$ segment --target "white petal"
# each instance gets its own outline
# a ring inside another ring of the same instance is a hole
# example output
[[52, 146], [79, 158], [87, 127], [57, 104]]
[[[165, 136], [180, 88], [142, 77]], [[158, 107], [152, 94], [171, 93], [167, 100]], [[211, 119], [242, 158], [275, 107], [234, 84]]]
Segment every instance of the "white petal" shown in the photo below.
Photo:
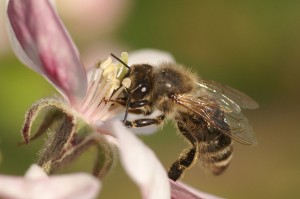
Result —
[[[41, 187], [34, 187], [36, 188], [33, 193], [34, 196], [43, 193], [43, 197], [42, 198], [46, 199], [45, 195], [48, 199], [57, 198], [80, 199], [84, 198], [87, 199], [96, 198], [100, 189], [100, 184], [98, 180], [94, 177], [88, 174], [78, 173], [79, 174], [63, 175], [51, 177], [51, 179], [44, 185], [39, 186]], [[42, 197], [36, 197], [37, 199]]]
[[170, 186], [168, 178], [165, 170], [153, 152], [131, 132], [119, 121], [108, 121], [102, 127], [110, 130], [117, 139], [119, 148], [121, 161], [124, 167], [128, 174], [135, 182], [139, 187], [142, 193], [144, 199], [170, 199]]
[[0, 198], [20, 198], [41, 199], [39, 198], [48, 199], [80, 199], [84, 198], [89, 199], [96, 198], [97, 195], [100, 189], [100, 184], [98, 180], [94, 177], [88, 174], [74, 174], [55, 176], [48, 176], [44, 173], [40, 167], [33, 165], [27, 172], [25, 177], [20, 177], [8, 176], [0, 175]]
[[163, 51], [154, 49], [143, 49], [135, 51], [129, 53], [128, 61], [128, 65], [130, 66], [134, 64], [147, 64], [151, 65], [156, 66], [162, 63], [167, 62], [175, 62], [175, 60], [173, 56], [168, 52]]
[[30, 179], [48, 178], [47, 174], [44, 172], [42, 168], [35, 164], [31, 165], [30, 167], [25, 174], [25, 178]]

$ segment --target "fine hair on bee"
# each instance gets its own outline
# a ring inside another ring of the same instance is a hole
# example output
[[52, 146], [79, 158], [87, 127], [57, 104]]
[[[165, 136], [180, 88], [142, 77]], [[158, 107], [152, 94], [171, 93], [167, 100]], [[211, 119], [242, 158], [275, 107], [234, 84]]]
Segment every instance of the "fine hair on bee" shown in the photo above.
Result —
[[[231, 160], [233, 151], [233, 140], [246, 145], [251, 145], [256, 143], [255, 135], [246, 117], [242, 114], [241, 109], [253, 109], [258, 107], [257, 103], [247, 95], [235, 89], [210, 80], [205, 80], [188, 70], [184, 66], [174, 63], [163, 63], [158, 66], [154, 66], [147, 64], [138, 64], [129, 66], [115, 56], [112, 56], [130, 69], [126, 75], [131, 81], [131, 85], [116, 102], [126, 107], [125, 116], [123, 122], [129, 128], [137, 128], [152, 125], [161, 125], [166, 119], [174, 121], [178, 130], [189, 143], [189, 147], [182, 152], [179, 157], [171, 166], [168, 172], [169, 178], [175, 181], [181, 177], [183, 172], [194, 164], [199, 159], [204, 166], [214, 174], [219, 175], [227, 168]], [[143, 116], [149, 115], [157, 110], [161, 112], [161, 114], [152, 118], [142, 118], [132, 121], [127, 121], [127, 113], [134, 113]]]

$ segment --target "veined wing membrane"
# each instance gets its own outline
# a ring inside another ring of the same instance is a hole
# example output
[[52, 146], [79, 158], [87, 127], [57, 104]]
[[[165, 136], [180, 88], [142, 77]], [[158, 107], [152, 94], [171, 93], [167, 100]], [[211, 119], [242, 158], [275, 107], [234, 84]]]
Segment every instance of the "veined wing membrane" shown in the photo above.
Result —
[[248, 121], [241, 112], [227, 112], [223, 111], [224, 115], [220, 114], [220, 107], [218, 103], [215, 99], [211, 98], [208, 96], [199, 97], [197, 98], [191, 95], [182, 94], [184, 95], [178, 95], [174, 96], [175, 102], [193, 112], [200, 116], [207, 122], [214, 127], [218, 129], [238, 142], [247, 145], [257, 144], [253, 130]]
[[220, 106], [222, 107], [225, 112], [233, 112], [237, 113], [241, 111], [241, 108], [249, 109], [253, 109], [258, 108], [258, 104], [252, 98], [245, 94], [235, 89], [217, 82], [209, 80], [201, 80], [196, 84], [201, 88], [199, 92], [203, 92], [202, 94], [200, 93], [201, 97], [203, 95], [207, 95], [215, 99]]
[[240, 112], [241, 113], [225, 113], [225, 122], [229, 125], [231, 130], [230, 133], [226, 132], [225, 134], [226, 134], [238, 142], [247, 145], [253, 145], [257, 144], [257, 140], [256, 139], [255, 134], [252, 127], [249, 123], [247, 118]]

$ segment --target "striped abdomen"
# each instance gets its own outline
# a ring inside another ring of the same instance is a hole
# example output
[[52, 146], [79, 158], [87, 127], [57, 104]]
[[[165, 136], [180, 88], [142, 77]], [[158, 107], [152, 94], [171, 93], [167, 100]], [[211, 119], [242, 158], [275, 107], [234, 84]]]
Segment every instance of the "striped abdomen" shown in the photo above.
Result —
[[233, 144], [232, 139], [228, 136], [222, 133], [220, 133], [220, 135], [216, 138], [212, 140], [200, 141], [199, 144], [199, 159], [202, 160], [204, 166], [216, 175], [218, 175], [222, 173], [228, 166], [232, 157], [233, 148]]
[[[193, 162], [198, 159], [202, 160], [203, 165], [216, 175], [221, 174], [228, 166], [232, 157], [233, 148], [232, 144], [233, 144], [231, 137], [227, 136], [224, 132], [230, 131], [229, 125], [225, 122], [224, 118], [224, 114], [221, 110], [216, 107], [213, 111], [214, 111], [214, 117], [215, 123], [219, 124], [222, 130], [213, 126], [211, 122], [203, 119], [202, 115], [196, 114], [192, 112], [184, 112], [178, 111], [175, 119], [177, 122], [177, 126], [180, 132], [192, 145], [188, 151], [184, 151], [180, 156], [178, 160], [172, 165], [169, 171], [169, 177], [172, 179], [178, 179], [185, 169], [191, 166]], [[187, 155], [192, 152], [193, 156]], [[188, 164], [184, 163], [188, 162]]]

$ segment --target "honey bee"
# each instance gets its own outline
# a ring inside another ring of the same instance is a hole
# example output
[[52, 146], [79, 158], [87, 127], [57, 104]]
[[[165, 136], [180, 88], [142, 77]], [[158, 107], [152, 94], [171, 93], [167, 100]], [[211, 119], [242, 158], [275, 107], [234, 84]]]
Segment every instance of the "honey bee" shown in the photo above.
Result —
[[[216, 175], [221, 174], [228, 166], [231, 160], [233, 151], [233, 140], [246, 145], [252, 145], [256, 143], [255, 135], [245, 116], [241, 113], [241, 108], [246, 109], [254, 109], [259, 106], [255, 101], [245, 94], [237, 90], [213, 81], [203, 79], [197, 76], [179, 64], [169, 63], [164, 63], [156, 67], [146, 64], [132, 65], [129, 69], [127, 76], [131, 80], [131, 84], [128, 90], [124, 93], [124, 97], [119, 99], [119, 103], [126, 106], [126, 113], [123, 123], [130, 128], [142, 127], [150, 125], [160, 125], [167, 119], [174, 120], [179, 131], [189, 142], [190, 146], [180, 154], [179, 158], [170, 167], [168, 173], [169, 178], [175, 181], [179, 179], [184, 171], [195, 163], [199, 159], [207, 169]], [[158, 110], [162, 113], [154, 118], [143, 118], [132, 121], [127, 121], [127, 116], [128, 112], [150, 115], [154, 110]], [[125, 65], [121, 60], [114, 56]]]

